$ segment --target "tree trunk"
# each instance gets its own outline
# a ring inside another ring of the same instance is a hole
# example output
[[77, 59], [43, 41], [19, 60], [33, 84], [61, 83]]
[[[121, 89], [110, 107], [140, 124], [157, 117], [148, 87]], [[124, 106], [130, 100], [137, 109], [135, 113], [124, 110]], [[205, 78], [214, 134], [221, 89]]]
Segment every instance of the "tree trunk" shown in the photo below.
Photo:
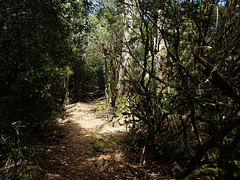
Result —
[[187, 175], [191, 174], [195, 169], [205, 153], [211, 148], [215, 147], [220, 140], [230, 132], [232, 131], [232, 129], [240, 124], [240, 119], [234, 119], [234, 120], [227, 122], [229, 123], [222, 128], [216, 133], [211, 137], [205, 141], [196, 153], [194, 157], [192, 158], [188, 164], [186, 171], [180, 176], [180, 179], [184, 179]]
[[66, 106], [69, 102], [69, 77], [70, 79], [69, 75], [65, 78], [64, 79], [64, 92], [65, 90], [64, 94], [65, 93], [63, 102], [63, 106]]

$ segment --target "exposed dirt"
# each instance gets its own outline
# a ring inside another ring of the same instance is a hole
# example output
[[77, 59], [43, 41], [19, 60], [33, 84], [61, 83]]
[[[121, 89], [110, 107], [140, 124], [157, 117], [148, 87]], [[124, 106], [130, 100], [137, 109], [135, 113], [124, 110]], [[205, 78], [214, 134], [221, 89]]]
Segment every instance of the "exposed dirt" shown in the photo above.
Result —
[[45, 142], [38, 147], [38, 164], [41, 173], [38, 175], [38, 179], [80, 179], [78, 180], [85, 179], [87, 180], [92, 179], [166, 179], [171, 176], [166, 176], [169, 172], [170, 167], [162, 166], [153, 161], [149, 161], [148, 165], [144, 168], [139, 165], [139, 157], [140, 151], [133, 150], [126, 141], [129, 136], [126, 130], [126, 126], [117, 124], [113, 128], [112, 124], [106, 124], [106, 117], [99, 107], [101, 106], [103, 102], [90, 102], [88, 103], [80, 103], [69, 105], [67, 108], [67, 116], [64, 120], [60, 120], [58, 129], [55, 131], [54, 135], [49, 136]]

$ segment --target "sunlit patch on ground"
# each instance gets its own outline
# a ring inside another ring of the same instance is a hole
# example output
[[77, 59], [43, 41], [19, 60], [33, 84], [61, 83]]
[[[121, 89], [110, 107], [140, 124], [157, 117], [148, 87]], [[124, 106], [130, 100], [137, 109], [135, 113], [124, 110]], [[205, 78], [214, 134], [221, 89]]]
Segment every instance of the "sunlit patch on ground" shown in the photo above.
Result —
[[60, 135], [57, 141], [53, 141], [43, 144], [44, 148], [40, 148], [38, 153], [39, 157], [38, 162], [41, 169], [40, 179], [87, 179], [85, 180], [94, 179], [158, 179], [162, 176], [159, 172], [159, 164], [149, 163], [149, 167], [146, 168], [139, 166], [139, 152], [135, 151], [131, 151], [129, 147], [124, 143], [124, 139], [129, 136], [127, 133], [126, 126], [117, 124], [113, 126], [111, 123], [106, 124], [107, 116], [104, 110], [98, 107], [103, 105], [102, 102], [93, 102], [89, 103], [78, 103], [67, 106], [66, 118], [59, 121], [59, 128], [57, 132]]

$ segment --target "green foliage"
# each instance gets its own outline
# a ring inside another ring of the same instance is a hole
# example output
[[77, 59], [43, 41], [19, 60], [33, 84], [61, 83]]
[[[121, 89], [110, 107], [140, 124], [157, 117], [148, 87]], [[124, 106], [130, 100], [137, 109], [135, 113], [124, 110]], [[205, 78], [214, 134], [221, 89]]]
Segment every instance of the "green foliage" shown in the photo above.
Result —
[[116, 100], [116, 108], [115, 108], [117, 112], [117, 113], [122, 114], [123, 110], [127, 108], [127, 100], [125, 96], [121, 95], [117, 97]]
[[[115, 61], [121, 59], [122, 51], [122, 45], [121, 38], [123, 35], [123, 29], [118, 27], [123, 27], [121, 22], [122, 22], [119, 9], [115, 7], [114, 3], [98, 2], [97, 5], [96, 14], [92, 16], [92, 20], [94, 27], [89, 37], [89, 42], [87, 50], [88, 54], [87, 62], [91, 65], [91, 64], [95, 64], [94, 69], [95, 73], [92, 74], [99, 76], [94, 78], [96, 82], [94, 83], [100, 84], [102, 91], [105, 87], [106, 98], [113, 108], [114, 107], [118, 92], [118, 86], [120, 82], [119, 74], [120, 70], [119, 69], [121, 65], [120, 61]], [[92, 84], [91, 80], [88, 85], [88, 87]]]
[[208, 166], [204, 165], [199, 167], [199, 168], [194, 171], [194, 174], [188, 176], [188, 177], [195, 176], [211, 177], [228, 179], [238, 179], [239, 177], [239, 169], [240, 165], [239, 160], [239, 152], [238, 152], [234, 150], [233, 149], [231, 154], [227, 153], [229, 152], [229, 147], [226, 147], [231, 144], [226, 144], [221, 147], [222, 148], [217, 148], [213, 149], [208, 153], [208, 157], [210, 161]]
[[[72, 78], [74, 86], [67, 87], [65, 80], [71, 76], [81, 79], [80, 75], [77, 72], [84, 68], [83, 59], [84, 48], [86, 45], [86, 33], [89, 28], [87, 17], [89, 12], [90, 1], [67, 0], [65, 1], [58, 0], [50, 1], [35, 1], [27, 0], [9, 1], [3, 0], [0, 4], [0, 69], [0, 87], [1, 91], [0, 98], [0, 127], [1, 137], [0, 142], [1, 162], [7, 161], [4, 168], [0, 170], [11, 179], [35, 179], [36, 173], [32, 168], [24, 165], [28, 158], [24, 157], [24, 153], [28, 148], [28, 143], [26, 143], [28, 136], [35, 136], [43, 133], [50, 128], [47, 128], [55, 123], [54, 117], [60, 110], [68, 90], [75, 90], [76, 84]], [[24, 135], [19, 133], [20, 129], [24, 131]], [[16, 131], [16, 136], [13, 132]]]
[[[214, 165], [213, 169], [202, 165], [192, 176], [208, 175], [206, 177], [217, 176], [227, 178], [238, 178], [239, 168], [239, 136], [231, 130], [240, 123], [234, 121], [239, 118], [239, 66], [240, 28], [239, 7], [236, 2], [214, 1], [129, 1], [125, 3], [121, 1], [94, 1], [95, 7], [88, 1], [71, 0], [39, 1], [24, 0], [14, 1], [3, 0], [0, 6], [0, 77], [0, 87], [1, 91], [0, 100], [1, 143], [10, 151], [9, 157], [15, 161], [22, 158], [21, 150], [24, 143], [21, 139], [11, 137], [13, 131], [12, 124], [16, 122], [22, 127], [31, 127], [33, 131], [40, 131], [55, 121], [50, 118], [61, 105], [69, 94], [74, 101], [82, 100], [86, 96], [93, 98], [97, 95], [103, 95], [105, 90], [107, 101], [120, 113], [127, 107], [131, 112], [132, 134], [139, 132], [146, 143], [142, 143], [143, 149], [151, 150], [154, 155], [167, 154], [172, 158], [185, 157], [193, 166], [188, 168], [189, 172], [193, 171], [204, 155], [209, 154], [209, 164]], [[93, 141], [90, 145], [91, 151], [102, 151], [106, 145], [99, 141]], [[208, 136], [212, 143], [202, 143], [201, 139], [207, 140]], [[191, 158], [190, 153], [200, 156]], [[229, 130], [223, 128], [231, 124]], [[94, 13], [88, 13], [94, 7]], [[136, 144], [133, 138], [133, 149]], [[219, 138], [216, 133], [223, 136]]]
[[183, 171], [183, 169], [176, 163], [178, 162], [175, 162], [173, 163], [174, 167], [175, 168], [173, 168], [176, 173], [180, 173], [178, 172], [182, 173]]
[[225, 149], [220, 150], [218, 156], [218, 158], [216, 159], [218, 170], [219, 176], [221, 176], [228, 179], [237, 179], [240, 177], [239, 172], [239, 161], [240, 153], [236, 151], [233, 150], [230, 155], [228, 150], [224, 148]]
[[93, 55], [92, 54], [91, 56], [92, 52], [89, 52], [93, 50], [94, 49], [89, 49], [94, 47], [88, 47], [88, 49], [86, 49], [86, 53], [90, 55], [89, 56], [86, 60], [85, 69], [85, 79], [83, 87], [85, 91], [90, 92], [88, 91], [93, 91], [97, 89], [101, 90], [99, 91], [104, 91], [104, 81], [103, 70], [103, 66], [104, 66], [102, 61]]
[[20, 174], [19, 177], [20, 180], [32, 180], [36, 178], [37, 176], [37, 170], [33, 168], [30, 166], [25, 166], [24, 169], [23, 174]]
[[29, 0], [25, 1], [20, 0], [15, 2], [7, 1], [0, 5], [1, 12], [0, 21], [0, 33], [4, 36], [1, 36], [0, 41], [1, 45], [0, 50], [0, 73], [1, 77], [0, 84], [2, 91], [0, 98], [0, 112], [1, 121], [3, 118], [5, 127], [16, 120], [21, 120], [22, 123], [30, 123], [31, 125], [39, 123], [51, 115], [51, 111], [57, 109], [63, 102], [65, 98], [65, 94], [66, 90], [64, 86], [64, 79], [74, 74], [77, 75], [77, 68], [83, 67], [83, 64], [77, 67], [80, 55], [76, 53], [83, 53], [83, 45], [86, 41], [86, 36], [83, 36], [83, 31], [86, 32], [89, 27], [86, 23], [90, 4], [86, 1], [78, 1], [74, 0], [66, 1], [50, 1], [47, 3], [42, 1], [34, 2]]
[[21, 136], [20, 138], [19, 130], [16, 125], [15, 127], [16, 133], [16, 137], [13, 139], [10, 138], [12, 137], [3, 137], [5, 136], [1, 135], [1, 144], [3, 144], [8, 151], [9, 153], [8, 161], [7, 161], [5, 166], [7, 167], [13, 162], [15, 162], [22, 161], [24, 158], [22, 151], [25, 145], [25, 142], [23, 138]]
[[105, 143], [104, 143], [100, 141], [94, 140], [90, 142], [90, 148], [92, 152], [102, 152], [105, 148], [106, 147]]
[[[4, 158], [8, 159], [7, 160], [5, 164], [0, 170], [1, 174], [2, 174], [8, 178], [12, 178], [19, 177], [19, 171], [21, 171], [21, 167], [18, 167], [18, 164], [24, 164], [25, 158], [23, 152], [23, 151], [25, 147], [25, 140], [22, 136], [21, 138], [18, 127], [15, 124], [15, 129], [16, 133], [15, 137], [11, 136], [6, 137], [3, 135], [1, 135], [0, 143], [2, 147], [1, 147], [0, 151], [5, 153], [0, 155]], [[9, 156], [8, 157], [4, 157], [5, 156]]]
[[[5, 9], [4, 11], [6, 19], [1, 16], [3, 24], [1, 24], [0, 31], [3, 35], [0, 39], [1, 45], [2, 43], [0, 58], [1, 63], [0, 67], [1, 71], [1, 75], [0, 86], [3, 91], [0, 97], [1, 108], [5, 108], [9, 111], [7, 119], [10, 121], [15, 119], [20, 120], [29, 119], [30, 117], [26, 114], [31, 114], [31, 110], [36, 111], [41, 108], [46, 109], [58, 104], [59, 95], [63, 92], [60, 86], [61, 80], [61, 75], [58, 70], [66, 65], [67, 50], [64, 46], [64, 41], [60, 31], [56, 30], [56, 27], [60, 28], [58, 23], [56, 21], [56, 13], [52, 7], [42, 2], [22, 1], [2, 3], [1, 4], [0, 9]], [[37, 119], [41, 119], [39, 116], [33, 115]], [[23, 117], [15, 117], [18, 115]]]
[[215, 169], [207, 168], [203, 168], [199, 169], [193, 172], [195, 173], [189, 175], [184, 179], [188, 180], [195, 179], [200, 176], [201, 177], [205, 177], [203, 178], [208, 180], [218, 177], [218, 174], [216, 170]]
[[[97, 17], [102, 20], [98, 32], [102, 35], [101, 44], [105, 62], [105, 70], [106, 95], [113, 107], [120, 109], [124, 107], [118, 94], [118, 88], [121, 84], [119, 76], [123, 62], [122, 56], [128, 57], [128, 65], [124, 64], [124, 73], [123, 80], [125, 95], [132, 117], [129, 122], [133, 122], [134, 132], [140, 132], [144, 136], [146, 148], [151, 149], [156, 156], [156, 151], [163, 153], [169, 153], [171, 157], [182, 157], [191, 161], [194, 166], [190, 171], [191, 173], [210, 148], [218, 146], [219, 140], [214, 134], [223, 131], [225, 136], [232, 131], [224, 132], [224, 125], [233, 124], [232, 119], [239, 119], [239, 77], [238, 73], [239, 67], [239, 31], [239, 6], [233, 3], [224, 4], [217, 1], [133, 1], [126, 3], [118, 2], [115, 9], [107, 6], [100, 9]], [[229, 173], [225, 177], [232, 173], [234, 159], [224, 157], [230, 152], [236, 152], [232, 149], [228, 151], [212, 151], [209, 155], [210, 160], [218, 164], [218, 168]], [[236, 141], [237, 136], [230, 134], [231, 141], [225, 139], [223, 147]], [[201, 139], [208, 140], [204, 137], [212, 137], [213, 141], [205, 146]], [[115, 28], [120, 26], [117, 18], [121, 12], [122, 31]], [[195, 153], [201, 157], [190, 157]], [[212, 174], [207, 170], [201, 173]], [[112, 12], [116, 12], [115, 17]]]

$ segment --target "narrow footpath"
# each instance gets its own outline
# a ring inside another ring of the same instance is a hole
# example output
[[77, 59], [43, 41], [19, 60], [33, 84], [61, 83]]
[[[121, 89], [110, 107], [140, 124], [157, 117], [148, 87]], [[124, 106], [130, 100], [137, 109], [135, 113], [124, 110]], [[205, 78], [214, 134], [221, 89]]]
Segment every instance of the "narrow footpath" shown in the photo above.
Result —
[[[70, 179], [74, 180], [119, 179], [160, 179], [167, 176], [161, 176], [160, 172], [159, 165], [151, 161], [151, 167], [144, 167], [139, 166], [139, 152], [131, 148], [126, 141], [128, 135], [126, 130], [126, 126], [117, 124], [113, 127], [112, 124], [106, 124], [106, 114], [102, 111], [103, 101], [96, 101], [92, 102], [71, 104], [67, 108], [66, 116], [63, 120], [59, 120], [59, 126], [55, 132], [56, 134], [43, 143], [39, 157], [38, 162], [40, 169], [39, 179], [48, 179], [65, 180]], [[161, 172], [168, 171], [170, 169], [161, 169]]]

